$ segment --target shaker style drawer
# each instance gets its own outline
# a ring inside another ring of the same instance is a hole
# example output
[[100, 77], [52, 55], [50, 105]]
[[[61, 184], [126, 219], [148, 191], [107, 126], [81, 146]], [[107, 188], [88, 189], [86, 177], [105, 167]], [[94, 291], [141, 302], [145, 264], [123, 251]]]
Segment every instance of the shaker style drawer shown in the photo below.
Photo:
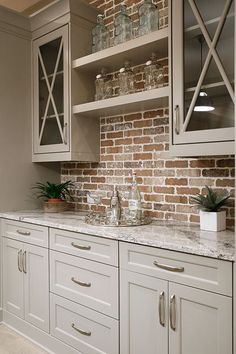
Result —
[[201, 256], [191, 255], [173, 251], [169, 251], [152, 247], [132, 244], [120, 242], [120, 267], [128, 270], [171, 281], [189, 286], [198, 288], [218, 293], [229, 296], [232, 296], [232, 263], [225, 261]]
[[50, 308], [51, 328], [51, 335], [71, 346], [78, 350], [78, 353], [89, 354], [119, 354], [118, 332], [119, 334], [118, 325], [118, 321], [92, 310], [60, 297], [53, 294], [51, 294], [50, 299], [51, 304]]
[[66, 231], [52, 228], [50, 231], [50, 249], [62, 252], [92, 260], [111, 265], [118, 266], [118, 241], [84, 234], [75, 232]]
[[114, 267], [88, 260], [54, 251], [50, 251], [50, 291], [83, 305], [94, 309], [105, 314], [118, 319], [118, 269]]
[[37, 225], [23, 222], [19, 221], [15, 221], [6, 219], [2, 219], [2, 234], [5, 238], [6, 237], [20, 241], [39, 246], [48, 248], [48, 228], [44, 226]]

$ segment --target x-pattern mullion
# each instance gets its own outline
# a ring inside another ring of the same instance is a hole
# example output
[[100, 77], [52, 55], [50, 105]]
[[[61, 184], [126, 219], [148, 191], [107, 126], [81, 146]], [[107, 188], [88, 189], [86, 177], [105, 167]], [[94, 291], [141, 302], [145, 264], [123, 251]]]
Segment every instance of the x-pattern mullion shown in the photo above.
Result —
[[198, 96], [204, 79], [206, 75], [208, 68], [212, 58], [213, 57], [225, 84], [234, 103], [235, 100], [234, 92], [229, 80], [226, 74], [217, 52], [215, 48], [222, 31], [223, 25], [224, 27], [226, 17], [229, 11], [230, 7], [232, 3], [232, 0], [227, 0], [224, 10], [221, 17], [214, 35], [213, 40], [211, 40], [206, 27], [201, 16], [200, 12], [197, 7], [194, 0], [188, 0], [202, 32], [208, 46], [209, 50], [198, 81], [187, 115], [185, 121], [183, 125], [183, 131], [186, 131]]
[[48, 97], [42, 124], [40, 133], [39, 138], [39, 143], [41, 143], [42, 138], [45, 125], [47, 117], [50, 101], [52, 103], [56, 118], [58, 126], [62, 140], [63, 142], [63, 133], [60, 122], [59, 116], [53, 95], [53, 90], [58, 69], [60, 59], [62, 51], [63, 46], [63, 42], [61, 38], [61, 41], [55, 66], [52, 78], [52, 81], [50, 85], [47, 74], [43, 60], [40, 50], [40, 48], [38, 53], [41, 65], [45, 79], [48, 91]]

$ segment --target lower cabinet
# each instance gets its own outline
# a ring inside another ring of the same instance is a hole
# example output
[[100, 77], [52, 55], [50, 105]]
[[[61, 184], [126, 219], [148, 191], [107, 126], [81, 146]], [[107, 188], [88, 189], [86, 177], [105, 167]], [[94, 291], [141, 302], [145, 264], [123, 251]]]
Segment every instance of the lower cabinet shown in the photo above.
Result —
[[121, 307], [120, 318], [121, 354], [141, 354], [145, 353], [152, 354], [232, 354], [232, 299], [229, 297], [171, 282], [121, 269], [120, 300]]
[[48, 256], [48, 249], [18, 241], [6, 238], [3, 238], [3, 301], [5, 310], [25, 320], [35, 326], [49, 333], [49, 279]]

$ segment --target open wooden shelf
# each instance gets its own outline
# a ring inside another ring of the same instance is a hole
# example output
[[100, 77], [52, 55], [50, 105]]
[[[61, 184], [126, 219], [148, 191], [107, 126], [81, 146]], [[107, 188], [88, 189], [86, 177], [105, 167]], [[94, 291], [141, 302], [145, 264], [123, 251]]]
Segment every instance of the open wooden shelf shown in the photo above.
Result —
[[103, 117], [117, 115], [128, 114], [126, 113], [145, 111], [159, 108], [160, 107], [164, 107], [168, 105], [169, 91], [169, 85], [164, 87], [155, 89], [147, 91], [140, 92], [127, 95], [115, 97], [103, 100], [86, 103], [73, 106], [73, 114], [79, 115], [85, 117]]
[[124, 60], [130, 60], [132, 66], [138, 65], [146, 62], [150, 57], [152, 52], [156, 52], [158, 58], [163, 58], [168, 56], [168, 28], [164, 28], [159, 30], [112, 47], [103, 50], [77, 59], [73, 61], [73, 68], [85, 71], [88, 71], [96, 75], [101, 69], [102, 67], [106, 67], [109, 71], [109, 72], [113, 72], [121, 68], [124, 64]]

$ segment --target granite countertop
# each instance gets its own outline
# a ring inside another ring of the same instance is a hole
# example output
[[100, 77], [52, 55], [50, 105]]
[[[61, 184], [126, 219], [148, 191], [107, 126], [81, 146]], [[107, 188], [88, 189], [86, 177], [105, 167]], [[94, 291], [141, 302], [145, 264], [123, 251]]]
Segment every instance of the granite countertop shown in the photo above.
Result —
[[215, 232], [201, 231], [198, 226], [191, 225], [183, 223], [171, 221], [154, 221], [150, 225], [131, 227], [111, 227], [95, 226], [89, 225], [84, 222], [84, 214], [77, 212], [51, 213], [45, 213], [39, 210], [33, 211], [24, 211], [0, 213], [0, 217], [50, 227], [92, 235], [149, 246], [203, 256], [231, 261], [234, 261], [235, 245], [235, 236], [234, 232], [228, 230], [216, 233]]

